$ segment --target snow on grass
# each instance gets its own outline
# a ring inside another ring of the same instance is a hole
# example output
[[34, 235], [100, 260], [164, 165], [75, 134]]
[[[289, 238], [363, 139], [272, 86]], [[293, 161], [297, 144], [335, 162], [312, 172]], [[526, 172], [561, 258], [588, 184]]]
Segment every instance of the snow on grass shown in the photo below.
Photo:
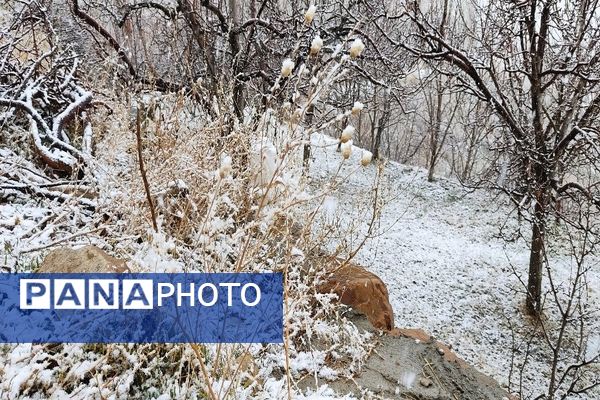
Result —
[[[501, 226], [515, 227], [516, 223], [508, 214], [509, 208], [501, 199], [483, 191], [468, 194], [457, 182], [444, 179], [428, 183], [425, 170], [388, 162], [379, 190], [385, 204], [375, 234], [358, 253], [357, 261], [381, 277], [388, 287], [397, 326], [422, 328], [453, 347], [458, 354], [479, 369], [506, 385], [510, 366], [512, 341], [508, 321], [524, 324], [520, 309], [524, 296], [517, 278], [512, 273], [511, 263], [524, 277], [528, 260], [527, 244], [520, 241], [507, 243], [497, 236]], [[349, 247], [356, 245], [366, 230], [370, 203], [365, 200], [371, 197], [377, 165], [360, 166], [364, 152], [355, 147], [346, 161], [336, 149], [338, 140], [315, 134], [310, 176], [314, 182], [325, 182], [336, 174], [339, 186], [323, 200], [321, 224], [356, 224], [357, 232], [351, 231], [347, 238]], [[0, 205], [0, 243], [6, 255], [0, 264], [6, 271], [29, 270], [40, 252], [32, 252], [21, 258], [19, 250], [46, 245], [63, 236], [53, 232], [51, 223], [69, 216], [50, 202], [43, 204], [14, 202]], [[78, 378], [99, 367], [97, 359], [84, 354], [80, 345], [68, 345], [68, 354], [74, 365], [46, 372], [35, 365], [31, 345], [0, 347], [0, 372], [1, 391], [17, 395], [35, 373], [38, 384], [51, 388], [58, 373], [69, 372], [73, 378]], [[182, 265], [169, 254], [174, 244], [165, 237], [149, 235], [153, 238], [147, 243], [130, 248], [134, 259], [150, 270], [179, 270]], [[283, 352], [276, 350], [264, 354], [259, 375], [264, 377], [263, 386], [255, 393], [270, 399], [287, 398], [286, 378], [274, 377], [271, 371], [284, 366]], [[307, 374], [333, 380], [347, 371], [336, 371], [327, 366], [324, 351], [300, 351], [292, 356], [290, 364], [294, 375]], [[331, 351], [335, 359], [340, 351], [358, 365], [367, 350], [350, 344], [366, 342], [354, 325], [344, 325], [334, 340], [350, 342], [343, 350]], [[544, 353], [536, 352], [531, 359], [526, 381], [531, 391], [540, 392], [546, 378]], [[557, 282], [567, 281], [572, 271], [572, 261], [558, 249], [552, 259]], [[597, 309], [600, 303], [600, 274], [597, 267], [588, 275], [590, 304]], [[296, 398], [313, 399], [341, 399], [326, 384]], [[307, 333], [322, 336], [331, 335], [331, 326], [321, 320], [315, 320], [305, 328]], [[128, 393], [134, 375], [122, 374], [115, 378], [115, 386], [123, 393]], [[597, 331], [587, 343], [587, 353], [598, 352], [600, 340]], [[101, 192], [101, 200], [110, 203], [115, 201], [117, 190]], [[251, 391], [239, 386], [235, 395], [243, 399]], [[402, 384], [408, 388], [414, 381], [414, 376], [402, 376]], [[138, 361], [122, 348], [128, 364], [137, 365]], [[90, 385], [85, 393], [79, 391], [80, 399], [99, 389]], [[60, 398], [63, 391], [58, 386], [47, 390]], [[115, 394], [103, 388], [103, 397]], [[123, 159], [124, 166], [130, 166], [129, 160]]]
[[[429, 183], [426, 170], [390, 162], [386, 164], [383, 186], [387, 200], [381, 216], [378, 232], [359, 252], [356, 261], [381, 277], [388, 288], [397, 326], [421, 328], [452, 347], [457, 354], [480, 370], [507, 386], [510, 367], [512, 339], [509, 318], [514, 325], [527, 324], [522, 315], [524, 297], [523, 288], [514, 274], [511, 264], [525, 281], [529, 256], [527, 244], [522, 241], [506, 242], [499, 235], [501, 226], [515, 229], [517, 222], [509, 215], [510, 208], [502, 198], [485, 191], [469, 193], [455, 181], [444, 179]], [[350, 175], [329, 202], [344, 209], [344, 213], [337, 213], [348, 223], [358, 221], [364, 233], [368, 221], [357, 210], [369, 195], [376, 168], [369, 165], [363, 173]], [[323, 135], [314, 135], [312, 141], [315, 148], [311, 176], [316, 182], [337, 173], [342, 157], [336, 150], [337, 140]], [[536, 350], [531, 358], [525, 379], [529, 390], [538, 394], [544, 391], [548, 362], [544, 353]], [[599, 330], [597, 311], [600, 306], [600, 259], [587, 260], [594, 266], [588, 276], [590, 306], [596, 313], [596, 322], [590, 329]], [[568, 255], [564, 254], [550, 259], [554, 277], [557, 282], [567, 282], [573, 267]], [[349, 159], [344, 162], [340, 175], [355, 169], [359, 163], [361, 151], [355, 148]], [[525, 338], [516, 336], [521, 343]], [[593, 338], [590, 347], [596, 346]]]

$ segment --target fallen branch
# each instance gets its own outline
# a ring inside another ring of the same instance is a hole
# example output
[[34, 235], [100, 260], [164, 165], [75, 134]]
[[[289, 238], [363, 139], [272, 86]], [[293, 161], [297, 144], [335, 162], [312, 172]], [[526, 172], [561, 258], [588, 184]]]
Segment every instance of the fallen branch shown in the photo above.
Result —
[[68, 241], [78, 237], [87, 235], [104, 229], [106, 228], [102, 226], [97, 228], [69, 235], [56, 241], [50, 243], [46, 245], [34, 247], [22, 250], [19, 252], [22, 254], [33, 252], [49, 248]]
[[3, 178], [3, 180], [7, 183], [0, 185], [0, 199], [4, 199], [10, 196], [11, 192], [21, 193], [58, 201], [61, 203], [77, 202], [85, 208], [91, 211], [96, 210], [96, 202], [83, 197], [77, 197], [57, 191], [53, 191], [38, 187], [32, 183], [24, 184], [16, 182]]

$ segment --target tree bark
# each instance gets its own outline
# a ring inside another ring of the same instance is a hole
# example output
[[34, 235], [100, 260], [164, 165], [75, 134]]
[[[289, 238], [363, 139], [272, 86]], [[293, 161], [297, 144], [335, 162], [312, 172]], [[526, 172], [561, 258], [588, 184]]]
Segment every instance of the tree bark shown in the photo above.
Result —
[[381, 138], [384, 131], [388, 124], [389, 119], [391, 111], [389, 97], [389, 91], [386, 87], [383, 101], [384, 103], [384, 108], [382, 114], [379, 119], [377, 126], [377, 131], [375, 136], [373, 145], [372, 149], [373, 159], [378, 160], [380, 157], [380, 152]]
[[[303, 174], [308, 175], [309, 171], [310, 160], [311, 154], [311, 138], [312, 137], [308, 136], [304, 144], [303, 149]], [[306, 116], [306, 126], [310, 129], [314, 115], [315, 110], [314, 109], [314, 105], [311, 103], [307, 109]]]
[[530, 255], [528, 281], [528, 293], [526, 303], [526, 309], [528, 313], [533, 316], [539, 316], [541, 312], [542, 282], [542, 275], [544, 259], [545, 227], [545, 204], [542, 196], [539, 196], [535, 205], [534, 218], [532, 225], [532, 231]]
[[433, 182], [434, 180], [435, 168], [441, 148], [439, 145], [439, 141], [441, 134], [442, 112], [442, 107], [443, 97], [441, 84], [438, 79], [437, 84], [437, 90], [435, 116], [434, 126], [430, 129], [430, 149], [428, 171], [428, 182]]

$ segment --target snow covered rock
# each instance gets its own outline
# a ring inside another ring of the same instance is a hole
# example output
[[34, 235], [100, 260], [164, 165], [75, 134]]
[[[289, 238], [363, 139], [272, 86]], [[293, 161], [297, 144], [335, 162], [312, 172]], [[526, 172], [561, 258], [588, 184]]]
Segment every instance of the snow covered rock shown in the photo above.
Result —
[[90, 245], [78, 249], [66, 248], [60, 248], [52, 251], [46, 256], [37, 272], [42, 273], [54, 273], [58, 272], [71, 273], [119, 273], [128, 272], [129, 268], [124, 260], [117, 258], [111, 256], [96, 246]]
[[[448, 348], [420, 329], [395, 329], [388, 334], [377, 336], [377, 345], [364, 362], [360, 372], [351, 378], [341, 378], [326, 382], [329, 388], [340, 395], [353, 395], [359, 398], [380, 398], [395, 400], [415, 399], [428, 400], [515, 400], [493, 379], [481, 373], [457, 356]], [[363, 316], [349, 314], [350, 320], [361, 330], [372, 332], [372, 328]], [[318, 387], [326, 381], [319, 378], [315, 381], [305, 380], [304, 386], [314, 385]], [[439, 351], [440, 347], [445, 349], [443, 356]], [[364, 395], [370, 392], [370, 397]]]
[[349, 263], [333, 270], [324, 284], [320, 286], [319, 291], [323, 293], [333, 293], [337, 294], [340, 302], [351, 307], [355, 310], [365, 315], [369, 321], [375, 328], [388, 331], [394, 329], [394, 323], [393, 310], [390, 304], [388, 292], [386, 285], [378, 276], [355, 264]]

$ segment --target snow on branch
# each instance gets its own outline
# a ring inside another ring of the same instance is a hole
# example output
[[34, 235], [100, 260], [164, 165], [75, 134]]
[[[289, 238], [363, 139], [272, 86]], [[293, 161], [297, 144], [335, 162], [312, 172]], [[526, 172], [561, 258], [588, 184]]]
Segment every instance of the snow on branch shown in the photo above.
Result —
[[81, 93], [76, 95], [75, 101], [68, 105], [61, 113], [54, 117], [53, 121], [52, 136], [54, 137], [58, 137], [64, 126], [67, 122], [75, 117], [81, 111], [87, 108], [90, 104], [92, 100], [92, 93], [90, 92], [81, 90]]
[[[86, 163], [87, 158], [86, 154], [90, 154], [92, 140], [90, 123], [87, 117], [83, 132], [66, 131], [69, 124], [82, 117], [82, 113], [91, 107], [93, 97], [92, 93], [81, 86], [76, 77], [80, 59], [69, 48], [62, 50], [49, 38], [50, 48], [42, 53], [27, 39], [35, 33], [35, 26], [13, 36], [6, 36], [11, 45], [0, 47], [0, 57], [3, 61], [0, 75], [4, 77], [0, 89], [0, 121], [10, 121], [10, 125], [19, 126], [30, 134], [33, 150], [45, 165], [57, 171], [71, 174]], [[33, 58], [24, 58], [19, 55], [25, 51], [29, 54], [40, 54]], [[73, 140], [77, 134], [85, 136], [85, 140]], [[81, 149], [70, 143], [82, 143]], [[21, 26], [28, 27], [27, 23]], [[54, 31], [50, 29], [51, 36]], [[85, 146], [85, 151], [80, 150]]]
[[7, 149], [0, 149], [0, 200], [15, 196], [28, 195], [57, 201], [61, 203], [70, 202], [79, 204], [85, 208], [92, 210], [97, 206], [95, 201], [96, 193], [82, 182], [77, 182], [61, 180], [52, 180], [45, 176], [30, 162]]

